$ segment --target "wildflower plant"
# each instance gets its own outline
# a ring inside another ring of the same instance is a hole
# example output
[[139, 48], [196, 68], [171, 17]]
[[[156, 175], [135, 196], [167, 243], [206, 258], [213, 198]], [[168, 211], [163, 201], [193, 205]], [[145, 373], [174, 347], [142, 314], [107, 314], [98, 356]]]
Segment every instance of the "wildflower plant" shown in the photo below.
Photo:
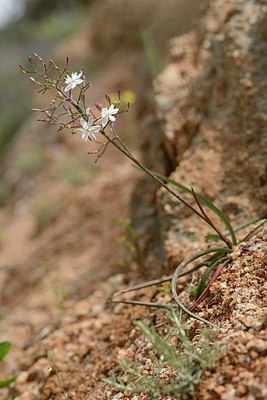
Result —
[[[235, 230], [225, 214], [206, 198], [195, 192], [193, 188], [189, 188], [171, 179], [157, 173], [149, 169], [137, 159], [116, 131], [114, 123], [120, 114], [129, 111], [129, 105], [124, 105], [118, 91], [117, 98], [111, 100], [110, 96], [105, 95], [105, 105], [98, 103], [88, 106], [86, 101], [85, 92], [92, 86], [86, 80], [85, 71], [71, 72], [68, 68], [68, 57], [64, 68], [60, 69], [52, 59], [45, 63], [38, 54], [33, 54], [33, 57], [28, 57], [29, 69], [20, 66], [22, 74], [30, 74], [29, 80], [39, 88], [38, 93], [43, 94], [48, 92], [52, 93], [53, 97], [48, 106], [42, 109], [34, 108], [32, 110], [40, 113], [43, 117], [37, 120], [57, 127], [57, 132], [69, 131], [73, 134], [80, 135], [84, 142], [92, 141], [96, 149], [87, 153], [96, 156], [96, 163], [109, 146], [113, 146], [122, 153], [139, 169], [143, 171], [158, 183], [180, 202], [194, 213], [212, 229], [214, 233], [206, 238], [219, 243], [216, 247], [210, 247], [191, 255], [180, 263], [173, 274], [166, 278], [158, 279], [138, 285], [116, 293], [118, 294], [170, 281], [173, 300], [171, 304], [180, 308], [191, 317], [214, 326], [212, 323], [191, 312], [206, 296], [210, 287], [222, 270], [230, 262], [233, 249], [237, 242], [236, 232], [239, 228]], [[202, 267], [206, 268], [198, 286], [195, 302], [189, 307], [181, 303], [177, 291], [177, 282], [180, 276], [194, 272]], [[168, 308], [170, 304], [155, 303], [123, 300], [118, 300], [113, 298], [112, 301], [155, 307], [163, 307]], [[207, 208], [224, 224], [225, 232], [217, 225], [207, 212]], [[181, 193], [187, 193], [192, 197], [194, 204], [185, 199]], [[263, 218], [258, 218], [242, 226], [244, 227]], [[202, 260], [189, 269], [188, 265], [199, 260]], [[257, 233], [257, 226], [251, 233]]]
[[[120, 391], [128, 393], [139, 394], [145, 393], [151, 399], [165, 398], [165, 396], [175, 396], [175, 400], [192, 398], [194, 392], [201, 379], [204, 370], [213, 368], [220, 357], [219, 345], [215, 344], [211, 344], [211, 335], [207, 328], [198, 331], [194, 344], [190, 339], [181, 320], [178, 318], [177, 313], [173, 306], [168, 309], [170, 322], [168, 338], [158, 333], [155, 327], [147, 324], [142, 321], [134, 321], [133, 324], [141, 331], [147, 342], [152, 345], [152, 352], [149, 353], [149, 346], [145, 352], [151, 361], [149, 371], [144, 371], [142, 364], [136, 360], [121, 359], [119, 365], [111, 372], [109, 377], [101, 380]], [[170, 335], [177, 339], [176, 345], [170, 344]], [[169, 378], [166, 383], [166, 371], [168, 371]], [[144, 354], [141, 355], [143, 360]]]

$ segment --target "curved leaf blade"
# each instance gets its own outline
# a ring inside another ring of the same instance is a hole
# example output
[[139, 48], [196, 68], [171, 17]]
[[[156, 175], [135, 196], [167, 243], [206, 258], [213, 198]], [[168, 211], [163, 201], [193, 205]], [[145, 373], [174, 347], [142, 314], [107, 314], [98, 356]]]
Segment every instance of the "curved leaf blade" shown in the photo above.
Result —
[[[217, 215], [224, 224], [227, 229], [228, 230], [232, 240], [233, 245], [237, 245], [237, 241], [235, 233], [233, 228], [227, 216], [211, 202], [203, 196], [197, 193], [195, 193], [196, 196], [201, 203], [206, 206]], [[166, 177], [165, 176], [155, 172], [153, 172], [158, 178], [177, 187], [182, 191], [191, 195], [194, 196], [194, 194], [191, 189], [190, 189], [183, 185], [170, 178]]]

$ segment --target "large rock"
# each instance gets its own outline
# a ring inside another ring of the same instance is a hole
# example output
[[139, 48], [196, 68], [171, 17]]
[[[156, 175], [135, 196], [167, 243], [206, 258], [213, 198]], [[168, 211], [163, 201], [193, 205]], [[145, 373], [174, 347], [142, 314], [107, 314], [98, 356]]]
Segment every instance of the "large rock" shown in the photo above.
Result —
[[[242, 0], [216, 1], [205, 1], [197, 32], [188, 33], [171, 41], [171, 61], [155, 83], [158, 118], [162, 121], [165, 149], [174, 167], [171, 177], [187, 186], [191, 187], [213, 201], [232, 219], [239, 223], [255, 215], [266, 213], [267, 151], [267, 88], [266, 79], [267, 57], [267, 27], [266, 2], [253, 0], [247, 1]], [[203, 244], [200, 238], [207, 229], [198, 218], [169, 195], [165, 190], [161, 190], [159, 197], [161, 232], [169, 268], [183, 257]]]

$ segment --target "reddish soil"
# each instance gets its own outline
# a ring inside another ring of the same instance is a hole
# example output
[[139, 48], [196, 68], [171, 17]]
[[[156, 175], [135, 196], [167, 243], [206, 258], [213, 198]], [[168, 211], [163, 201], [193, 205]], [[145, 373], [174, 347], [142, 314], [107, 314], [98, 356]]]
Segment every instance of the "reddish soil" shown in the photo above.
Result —
[[[131, 322], [136, 319], [143, 319], [180, 349], [180, 344], [165, 311], [119, 304], [111, 305], [107, 302], [114, 292], [141, 280], [135, 261], [120, 267], [119, 259], [124, 253], [116, 241], [125, 230], [117, 222], [130, 214], [131, 203], [138, 181], [141, 194], [139, 174], [121, 155], [110, 149], [95, 167], [88, 150], [76, 137], [55, 134], [53, 130], [30, 119], [22, 128], [4, 163], [3, 179], [14, 190], [0, 214], [0, 225], [2, 232], [0, 262], [1, 340], [9, 340], [14, 346], [1, 365], [0, 379], [17, 372], [19, 377], [9, 388], [0, 391], [0, 400], [39, 400], [85, 399], [90, 400], [117, 399], [147, 400], [151, 397], [146, 394], [126, 394], [105, 384], [102, 379], [118, 368], [118, 364], [123, 357], [140, 362], [139, 369], [149, 377], [156, 375], [152, 363], [155, 353], [153, 347]], [[159, 396], [158, 400], [192, 399], [263, 400], [267, 395], [267, 385], [264, 369], [266, 365], [266, 230], [262, 231], [248, 242], [239, 244], [234, 250], [230, 263], [213, 286], [204, 304], [196, 310], [199, 315], [219, 325], [220, 329], [211, 328], [212, 338], [209, 345], [219, 345], [218, 362], [203, 369], [201, 380], [194, 393], [181, 397], [179, 393], [168, 396]], [[135, 50], [128, 55], [124, 49], [114, 55], [96, 75], [91, 97], [94, 102], [104, 93], [129, 87], [138, 93], [147, 75], [140, 76], [141, 55]], [[172, 220], [171, 242], [168, 257], [167, 270], [189, 253], [200, 248], [203, 242], [193, 223], [193, 232], [186, 228], [191, 216], [180, 226], [181, 221], [172, 217], [177, 210], [162, 202], [165, 214]], [[164, 287], [160, 290], [151, 288], [125, 295], [127, 299], [162, 302], [170, 300], [170, 293]], [[81, 47], [75, 51], [77, 59], [86, 60], [85, 47], [87, 31], [81, 31], [77, 37]], [[187, 333], [194, 343], [197, 330], [204, 325], [195, 320], [187, 319]], [[21, 155], [39, 154], [43, 165], [37, 169], [38, 159], [30, 169]], [[160, 377], [166, 383], [174, 374], [167, 365]], [[191, 277], [182, 279], [179, 288], [184, 289]], [[176, 240], [176, 233], [185, 236], [184, 242]], [[141, 103], [142, 114], [147, 113], [143, 97]], [[124, 120], [119, 128], [126, 131], [129, 127]], [[57, 52], [59, 58], [65, 53], [66, 45]], [[202, 157], [193, 167], [200, 171]], [[188, 177], [195, 177], [191, 162]], [[210, 176], [207, 168], [207, 180], [203, 179], [208, 188]], [[135, 122], [131, 121], [129, 129], [136, 130]], [[211, 133], [209, 143], [214, 145], [214, 139]], [[79, 159], [77, 171], [73, 169]]]

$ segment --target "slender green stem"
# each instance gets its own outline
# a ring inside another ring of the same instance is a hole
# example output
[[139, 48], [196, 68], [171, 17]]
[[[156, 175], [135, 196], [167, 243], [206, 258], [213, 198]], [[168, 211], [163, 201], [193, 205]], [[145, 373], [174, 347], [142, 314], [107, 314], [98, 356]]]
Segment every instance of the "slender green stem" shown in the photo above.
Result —
[[170, 188], [160, 179], [150, 170], [141, 163], [135, 157], [125, 145], [124, 144], [123, 148], [112, 139], [103, 131], [102, 132], [102, 133], [107, 140], [120, 151], [132, 161], [140, 168], [144, 171], [156, 181], [170, 193], [182, 203], [188, 207], [202, 219], [207, 223], [205, 217], [186, 201]]
[[[192, 210], [196, 214], [210, 226], [215, 230], [215, 231], [221, 238], [229, 248], [233, 248], [231, 242], [227, 239], [207, 216], [206, 212], [200, 212], [184, 199], [170, 188], [163, 180], [158, 177], [159, 176], [146, 167], [139, 161], [136, 158], [133, 154], [125, 144], [116, 133], [116, 132], [113, 126], [111, 128], [113, 133], [115, 137], [111, 139], [108, 134], [107, 135], [103, 129], [102, 133], [108, 141], [114, 145], [121, 152], [132, 161], [141, 169], [149, 175], [170, 193], [182, 203]], [[116, 142], [118, 140], [119, 144]]]
[[[110, 303], [119, 303], [135, 305], [150, 307], [155, 308], [168, 308], [169, 310], [170, 304], [167, 303], [145, 302], [133, 300], [110, 300]], [[177, 307], [179, 307], [178, 306], [174, 304], [171, 306]]]
[[208, 224], [215, 230], [222, 240], [230, 249], [232, 248], [232, 244], [228, 238], [215, 226], [213, 222], [210, 218], [206, 212], [204, 208], [198, 199], [198, 198], [192, 187], [191, 190], [195, 199], [196, 202], [202, 214], [205, 218]]
[[267, 221], [266, 218], [264, 221], [259, 224], [250, 232], [242, 239], [242, 243], [243, 242], [247, 241], [255, 235], [263, 228]]

